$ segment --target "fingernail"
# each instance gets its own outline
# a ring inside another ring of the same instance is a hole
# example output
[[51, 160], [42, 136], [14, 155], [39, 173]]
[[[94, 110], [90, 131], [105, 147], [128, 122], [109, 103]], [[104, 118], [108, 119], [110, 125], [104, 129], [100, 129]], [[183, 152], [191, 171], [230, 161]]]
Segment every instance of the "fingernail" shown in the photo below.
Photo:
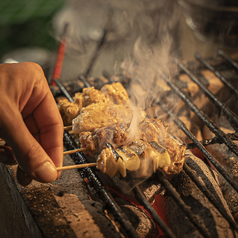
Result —
[[41, 182], [49, 183], [55, 181], [57, 177], [57, 172], [55, 167], [49, 162], [46, 162], [44, 163], [38, 167], [34, 173], [37, 179]]

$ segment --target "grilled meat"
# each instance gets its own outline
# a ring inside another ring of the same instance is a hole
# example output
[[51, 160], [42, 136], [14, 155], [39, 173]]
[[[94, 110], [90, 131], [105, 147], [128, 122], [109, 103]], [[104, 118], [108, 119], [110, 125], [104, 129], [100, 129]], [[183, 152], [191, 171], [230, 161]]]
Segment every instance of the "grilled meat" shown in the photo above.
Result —
[[[163, 167], [164, 172], [171, 173], [176, 173], [181, 172], [184, 161], [184, 156], [185, 146], [180, 145], [172, 138], [171, 138], [167, 132], [168, 125], [164, 123], [158, 119], [151, 119], [147, 118], [142, 122], [140, 123], [138, 128], [140, 137], [143, 141], [149, 142], [153, 142], [151, 147], [156, 147], [156, 144], [159, 145], [166, 150], [168, 154], [171, 159], [171, 163]], [[130, 144], [130, 141], [127, 140], [129, 131], [129, 124], [119, 123], [108, 127], [99, 128], [92, 130], [90, 133], [89, 131], [80, 133], [79, 138], [82, 148], [88, 148], [85, 152], [91, 155], [96, 154], [100, 154], [101, 150], [106, 148], [106, 141], [113, 145], [114, 148], [121, 147], [119, 146]], [[139, 146], [137, 142], [137, 151], [141, 150], [144, 151], [142, 142]], [[149, 157], [145, 163], [143, 167], [145, 170], [148, 163]], [[158, 145], [155, 149], [159, 150]], [[146, 171], [145, 174], [149, 174]], [[139, 173], [142, 174], [142, 172]]]
[[62, 117], [65, 126], [66, 125], [70, 125], [72, 124], [72, 120], [79, 114], [79, 112], [83, 106], [84, 99], [82, 94], [80, 93], [76, 93], [73, 99], [74, 99], [74, 102], [72, 103], [67, 100], [69, 99], [63, 99], [59, 101], [59, 103], [58, 107]]
[[[184, 153], [185, 147], [179, 145], [169, 135], [167, 131], [168, 125], [160, 120], [145, 118], [146, 114], [141, 108], [137, 108], [132, 106], [127, 93], [123, 86], [119, 83], [114, 83], [110, 85], [105, 85], [100, 91], [93, 88], [94, 87], [84, 89], [82, 94], [77, 94], [74, 99], [74, 103], [65, 103], [61, 107], [67, 104], [67, 107], [74, 109], [73, 113], [65, 114], [65, 120], [68, 124], [72, 119], [72, 129], [75, 134], [79, 134], [79, 139], [82, 147], [87, 149], [86, 153], [92, 155], [99, 154], [100, 167], [102, 171], [111, 171], [113, 166], [115, 167], [114, 172], [107, 173], [112, 176], [118, 172], [125, 174], [122, 170], [119, 171], [118, 163], [115, 163], [112, 149], [106, 148], [106, 143], [111, 143], [117, 153], [123, 162], [119, 162], [121, 167], [123, 163], [126, 170], [133, 171], [136, 177], [144, 177], [149, 176], [159, 168], [162, 168], [165, 173], [177, 173], [181, 171], [184, 160]], [[161, 154], [166, 155], [166, 163], [161, 165]], [[163, 147], [163, 153], [159, 152]], [[155, 143], [150, 146], [149, 142]], [[134, 117], [134, 112], [138, 116]], [[79, 105], [78, 111], [76, 105]], [[77, 117], [74, 116], [78, 113]]]
[[113, 102], [115, 104], [124, 104], [128, 102], [129, 101], [129, 97], [127, 92], [121, 83], [117, 82], [117, 83], [110, 84], [106, 84], [106, 85], [102, 87], [101, 92], [105, 94], [109, 100]]
[[98, 103], [102, 102], [104, 103], [108, 102], [108, 99], [105, 94], [98, 90], [93, 87], [89, 87], [91, 88], [84, 88], [83, 91], [82, 95], [84, 99], [83, 107], [87, 107], [87, 106], [92, 104], [94, 103]]
[[110, 176], [111, 178], [115, 176], [118, 172], [124, 177], [126, 176], [126, 168], [125, 163], [121, 158], [117, 158], [117, 154], [115, 153], [114, 152], [112, 148], [107, 148], [103, 150], [102, 150], [101, 154], [98, 156], [97, 163], [97, 169], [101, 170], [104, 173]]
[[[99, 128], [96, 128], [91, 131], [81, 132], [79, 135], [80, 142], [82, 147], [92, 151], [95, 154], [100, 152], [105, 147], [105, 143], [108, 142], [113, 145], [114, 149], [118, 147], [129, 142], [128, 139], [128, 134], [130, 133], [129, 129], [130, 123], [118, 123], [113, 125]], [[139, 125], [137, 129], [138, 130], [139, 138], [132, 138], [135, 139], [142, 139], [149, 142], [151, 141], [155, 141], [163, 145], [165, 141], [168, 140], [170, 141], [170, 138], [167, 132], [167, 124], [158, 119], [149, 118], [145, 118]]]
[[88, 150], [84, 153], [96, 154], [100, 153], [102, 149], [106, 147], [106, 142], [108, 142], [114, 146], [115, 148], [122, 145], [126, 143], [128, 132], [127, 133], [128, 125], [123, 123], [118, 123], [109, 127], [97, 128], [91, 131], [81, 132], [79, 136], [79, 140], [82, 148], [86, 148]]
[[184, 157], [185, 147], [180, 145], [169, 135], [167, 131], [168, 128], [168, 124], [158, 119], [150, 119], [146, 118], [140, 125], [140, 127], [142, 134], [141, 138], [149, 142], [153, 141], [157, 142], [161, 145], [168, 151], [170, 158], [172, 158], [172, 164], [171, 164], [163, 169], [168, 173], [179, 173], [182, 169], [184, 161]]
[[101, 91], [96, 89], [93, 87], [88, 88], [84, 88], [82, 93], [76, 93], [74, 97], [74, 101], [75, 102], [71, 103], [66, 99], [60, 100], [59, 103], [59, 110], [62, 116], [65, 125], [70, 125], [72, 124], [72, 120], [77, 117], [81, 109], [95, 103], [107, 103], [122, 104], [126, 103], [129, 101], [129, 97], [125, 89], [122, 85], [121, 83], [117, 82], [118, 83], [113, 83], [109, 85], [105, 85], [101, 90]]
[[164, 139], [168, 137], [167, 128], [168, 130], [168, 125], [167, 123], [160, 120], [161, 119], [146, 118], [140, 125], [140, 129], [142, 133], [142, 137], [144, 140], [151, 141], [156, 141], [161, 143]]
[[126, 170], [131, 171], [133, 176], [138, 178], [151, 176], [154, 171], [155, 173], [158, 168], [162, 170], [171, 164], [171, 160], [168, 153], [162, 146], [158, 145], [159, 149], [156, 149], [156, 146], [152, 147], [149, 143], [142, 140], [137, 140], [132, 142], [125, 146], [120, 147], [114, 150], [112, 147], [108, 147], [102, 151], [98, 157], [97, 162], [97, 168], [111, 177], [113, 177], [119, 172], [124, 178], [126, 175]]
[[[81, 109], [80, 113], [72, 122], [72, 129], [75, 134], [78, 134], [84, 131], [91, 131], [95, 129], [96, 128], [100, 128], [113, 125], [117, 123], [122, 123], [120, 122], [129, 123], [131, 122], [133, 117], [133, 113], [130, 107], [125, 105], [126, 106], [124, 106], [120, 104], [119, 105], [111, 103], [95, 103]], [[143, 120], [145, 116], [145, 112], [141, 110], [140, 113], [141, 121]]]

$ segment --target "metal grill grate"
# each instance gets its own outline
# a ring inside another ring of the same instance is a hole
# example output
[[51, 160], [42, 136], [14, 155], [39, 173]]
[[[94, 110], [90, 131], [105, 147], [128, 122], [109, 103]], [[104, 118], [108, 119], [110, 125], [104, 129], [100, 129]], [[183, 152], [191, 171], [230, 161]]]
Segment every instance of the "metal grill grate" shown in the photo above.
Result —
[[[156, 103], [171, 117], [172, 117], [176, 125], [189, 137], [192, 143], [186, 146], [189, 147], [197, 147], [210, 162], [238, 193], [238, 184], [229, 175], [226, 171], [212, 156], [203, 145], [211, 143], [221, 143], [226, 145], [234, 154], [238, 156], [238, 148], [233, 141], [234, 138], [237, 138], [235, 134], [232, 136], [221, 131], [208, 117], [205, 113], [203, 113], [175, 83], [165, 75], [161, 74], [162, 77], [167, 83], [171, 87], [171, 91], [180, 97], [185, 103], [202, 121], [216, 136], [213, 140], [199, 142], [196, 138], [179, 118], [170, 111], [163, 99]], [[134, 229], [127, 218], [122, 213], [120, 209], [113, 199], [103, 186], [98, 178], [90, 168], [80, 170], [81, 175], [88, 178], [91, 186], [93, 186], [98, 193], [109, 210], [113, 212], [114, 216], [121, 224], [124, 229], [124, 235], [127, 237], [135, 237], [137, 236]], [[176, 203], [186, 215], [192, 223], [204, 237], [212, 237], [210, 233], [204, 225], [200, 223], [196, 216], [192, 212], [190, 207], [185, 203], [179, 194], [169, 181], [158, 171], [157, 176], [166, 191], [176, 202]], [[238, 117], [228, 108], [224, 104], [218, 100], [216, 96], [208, 90], [198, 78], [183, 64], [178, 61], [177, 66], [192, 79], [207, 96], [218, 108], [220, 110], [222, 109], [228, 120], [236, 131], [238, 127]], [[183, 173], [187, 174], [208, 199], [217, 209], [228, 222], [233, 230], [238, 232], [238, 227], [233, 218], [227, 213], [209, 190], [203, 185], [190, 168], [188, 164], [184, 163]], [[133, 189], [138, 201], [149, 211], [155, 222], [159, 225], [166, 235], [166, 237], [176, 237], [167, 225], [163, 223], [158, 215], [150, 204], [145, 199], [138, 186]], [[236, 90], [225, 77], [210, 64], [198, 54], [195, 56], [202, 65], [206, 67], [216, 75], [234, 95], [238, 95]], [[65, 132], [64, 139], [64, 145], [69, 150], [77, 147], [70, 135]], [[75, 163], [87, 163], [85, 156], [81, 153], [76, 153], [76, 155], [71, 155]], [[218, 51], [218, 54], [231, 64], [234, 68], [238, 69], [236, 62], [222, 51]], [[68, 84], [64, 87], [58, 79], [57, 84], [63, 93], [67, 92], [65, 96], [70, 97], [66, 89], [71, 87]], [[79, 80], [83, 82], [84, 86], [89, 87], [91, 85], [85, 76], [79, 76]], [[100, 82], [101, 87], [104, 83], [112, 83], [112, 78], [107, 73], [103, 74], [108, 78], [107, 82]], [[55, 91], [57, 96], [59, 92]], [[122, 77], [123, 79], [127, 79], [126, 77]]]

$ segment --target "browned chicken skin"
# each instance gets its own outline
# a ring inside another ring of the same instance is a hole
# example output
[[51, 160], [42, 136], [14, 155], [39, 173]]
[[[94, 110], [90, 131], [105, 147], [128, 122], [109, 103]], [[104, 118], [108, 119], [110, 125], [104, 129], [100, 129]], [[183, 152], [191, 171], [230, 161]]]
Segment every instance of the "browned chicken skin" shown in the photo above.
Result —
[[96, 104], [98, 103], [106, 105], [106, 103], [121, 104], [121, 105], [125, 104], [129, 101], [129, 97], [126, 90], [125, 89], [122, 85], [121, 83], [117, 82], [118, 83], [113, 83], [109, 85], [105, 85], [101, 90], [101, 91], [96, 89], [93, 87], [88, 88], [84, 88], [82, 93], [76, 93], [74, 97], [74, 101], [75, 102], [71, 103], [66, 99], [60, 100], [59, 103], [59, 110], [62, 116], [65, 125], [70, 125], [72, 124], [72, 120], [77, 117], [81, 109], [86, 107], [92, 104]]
[[[155, 142], [158, 146], [162, 147], [168, 154], [170, 158], [170, 163], [163, 166], [163, 171], [167, 173], [179, 173], [182, 169], [184, 161], [184, 153], [186, 148], [184, 145], [180, 145], [172, 138], [171, 138], [167, 132], [167, 124], [162, 123], [160, 119], [150, 119], [146, 118], [144, 121], [139, 124], [140, 138], [140, 143], [133, 141], [134, 142], [127, 141], [129, 124], [117, 124], [110, 127], [98, 128], [90, 132], [83, 132], [79, 135], [79, 139], [82, 147], [88, 150], [84, 152], [93, 155], [98, 154], [106, 148], [106, 143], [109, 142], [114, 148], [117, 152], [117, 148], [123, 145], [123, 149], [133, 145], [139, 155], [140, 154], [140, 150], [144, 152], [146, 143], [151, 142]], [[147, 173], [145, 172], [150, 170], [145, 168], [149, 165], [148, 160], [152, 160], [151, 159], [147, 150], [146, 154], [140, 158], [143, 163], [143, 167], [142, 165], [139, 173], [138, 171], [139, 176]]]
[[[80, 113], [77, 117], [73, 119], [72, 124], [72, 129], [75, 134], [78, 134], [84, 131], [91, 131], [95, 129], [96, 128], [100, 128], [110, 126], [119, 123], [130, 123], [132, 120], [133, 116], [133, 112], [129, 106], [125, 105], [119, 105], [111, 103], [95, 103], [81, 109]], [[141, 109], [141, 120], [143, 120], [145, 115], [145, 114]]]
[[[152, 175], [152, 173], [159, 169], [160, 170], [168, 174], [168, 167], [171, 166], [175, 166], [175, 164], [172, 160], [167, 150], [155, 142], [151, 144], [145, 141], [141, 140], [136, 140], [126, 145], [114, 149], [111, 147], [103, 149], [99, 155], [97, 159], [97, 168], [111, 177], [113, 177], [119, 173], [123, 178], [127, 175], [126, 171], [130, 171], [133, 177], [139, 178], [148, 177]], [[169, 173], [175, 173], [175, 169], [174, 171], [170, 170]]]
[[129, 101], [129, 97], [126, 90], [125, 89], [122, 84], [118, 82], [119, 83], [107, 84], [102, 87], [101, 92], [103, 92], [107, 97], [107, 98], [115, 104], [125, 104]]
[[[118, 173], [125, 177], [127, 169], [136, 177], [145, 177], [149, 176], [158, 169], [166, 173], [178, 173], [183, 169], [185, 146], [179, 144], [167, 133], [168, 124], [158, 119], [146, 118], [146, 114], [142, 109], [136, 108], [137, 112], [136, 124], [134, 124], [137, 132], [133, 134], [131, 124], [134, 118], [134, 114], [135, 106], [133, 109], [128, 95], [121, 83], [114, 83], [109, 85], [105, 85], [100, 91], [92, 87], [83, 89], [83, 93], [77, 93], [74, 98], [74, 102], [70, 103], [66, 100], [59, 102], [59, 109], [66, 125], [72, 124], [72, 129], [75, 134], [79, 135], [79, 140], [82, 148], [86, 148], [85, 153], [94, 156], [98, 155], [97, 164], [98, 169], [112, 177]], [[111, 148], [107, 147], [110, 142]]]

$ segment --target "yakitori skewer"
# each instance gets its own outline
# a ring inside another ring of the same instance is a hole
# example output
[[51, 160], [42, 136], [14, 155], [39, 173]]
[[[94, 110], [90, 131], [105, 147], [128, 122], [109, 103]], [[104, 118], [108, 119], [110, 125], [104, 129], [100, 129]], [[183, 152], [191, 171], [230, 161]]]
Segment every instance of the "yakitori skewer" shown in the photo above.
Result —
[[98, 164], [94, 163], [88, 163], [86, 164], [80, 164], [67, 166], [59, 167], [56, 168], [57, 171], [64, 170], [74, 169], [83, 168], [90, 167], [94, 167]]
[[63, 152], [64, 156], [66, 154], [70, 154], [78, 152], [81, 152], [86, 150], [86, 148], [80, 148], [78, 149], [66, 151]]

